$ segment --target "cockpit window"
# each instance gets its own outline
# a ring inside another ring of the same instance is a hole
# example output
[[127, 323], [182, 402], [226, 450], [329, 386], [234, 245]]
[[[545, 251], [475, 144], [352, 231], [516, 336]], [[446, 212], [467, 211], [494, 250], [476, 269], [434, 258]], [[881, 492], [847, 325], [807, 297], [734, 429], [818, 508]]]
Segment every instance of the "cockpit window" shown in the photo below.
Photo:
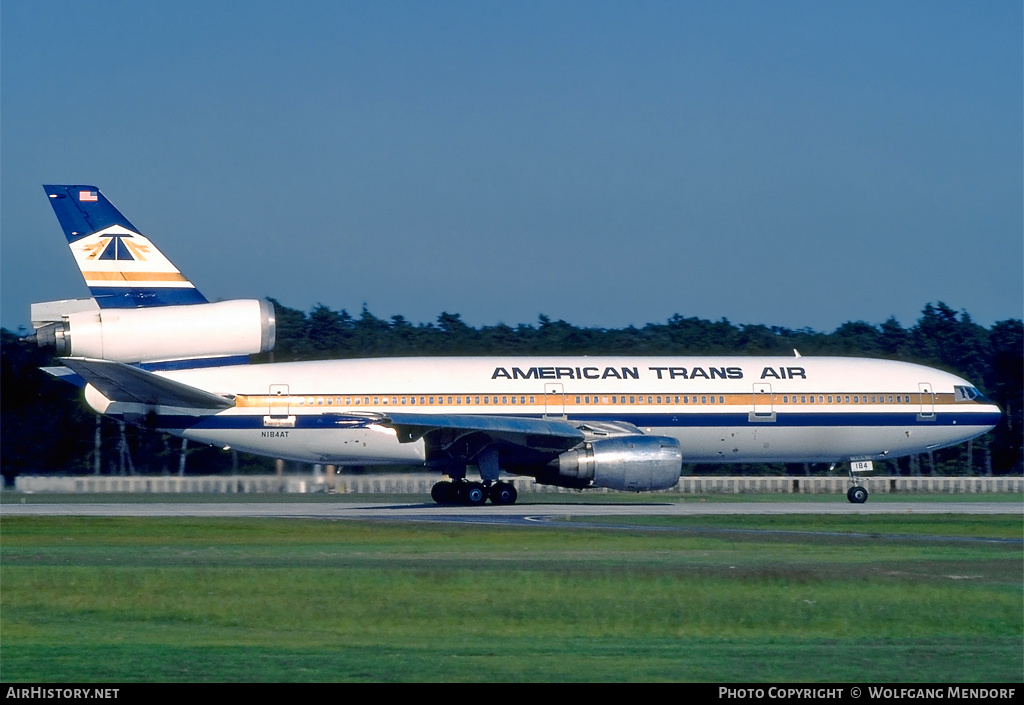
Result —
[[983, 394], [977, 388], [969, 386], [954, 386], [954, 398], [956, 402], [960, 402], [975, 401], [981, 403], [989, 403]]

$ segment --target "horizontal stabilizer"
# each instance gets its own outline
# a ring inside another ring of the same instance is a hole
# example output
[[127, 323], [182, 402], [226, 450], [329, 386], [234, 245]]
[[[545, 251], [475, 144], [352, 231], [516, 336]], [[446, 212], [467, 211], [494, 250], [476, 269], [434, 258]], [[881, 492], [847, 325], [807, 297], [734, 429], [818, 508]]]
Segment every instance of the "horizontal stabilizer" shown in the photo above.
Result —
[[95, 388], [110, 401], [214, 410], [226, 409], [235, 405], [233, 399], [217, 395], [120, 362], [80, 358], [62, 358], [61, 362]]
[[60, 380], [74, 385], [80, 388], [84, 388], [87, 383], [83, 378], [67, 367], [60, 366], [58, 367], [41, 367], [40, 370]]

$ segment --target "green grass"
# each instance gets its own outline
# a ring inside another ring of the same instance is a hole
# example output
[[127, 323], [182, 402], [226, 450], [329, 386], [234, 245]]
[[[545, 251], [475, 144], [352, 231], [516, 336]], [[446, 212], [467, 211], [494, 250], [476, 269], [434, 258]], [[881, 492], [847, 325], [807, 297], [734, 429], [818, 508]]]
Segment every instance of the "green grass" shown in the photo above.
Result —
[[[893, 517], [683, 517], [657, 521], [655, 528], [495, 527], [357, 521], [4, 517], [0, 529], [0, 628], [2, 681], [593, 681], [817, 681], [1020, 682], [1024, 667], [1024, 550], [1018, 540], [994, 543], [937, 538], [1020, 538], [1020, 517], [897, 517], [907, 538], [893, 538]], [[840, 530], [853, 518], [863, 536], [822, 535], [820, 531]]]
[[825, 534], [876, 539], [880, 538], [917, 537], [960, 539], [1024, 540], [1024, 515], [987, 515], [901, 514], [872, 515], [819, 515], [809, 519], [802, 515], [720, 515], [569, 517], [557, 519], [572, 524], [579, 524], [660, 528], [671, 528], [705, 533], [746, 531], [766, 533], [777, 532], [783, 540], [793, 540], [785, 533], [794, 532]]

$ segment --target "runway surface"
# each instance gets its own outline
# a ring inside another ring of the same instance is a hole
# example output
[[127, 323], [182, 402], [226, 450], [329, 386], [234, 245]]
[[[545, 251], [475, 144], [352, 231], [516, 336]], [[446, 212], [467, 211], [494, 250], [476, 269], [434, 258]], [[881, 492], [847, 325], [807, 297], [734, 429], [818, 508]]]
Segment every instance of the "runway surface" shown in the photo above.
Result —
[[574, 518], [622, 516], [777, 515], [815, 514], [841, 515], [916, 514], [999, 514], [1024, 515], [1024, 502], [933, 502], [921, 501], [868, 503], [855, 506], [837, 498], [815, 502], [704, 502], [697, 500], [675, 502], [580, 504], [526, 504], [475, 507], [455, 506], [444, 507], [431, 504], [342, 503], [334, 502], [312, 503], [75, 503], [21, 504], [6, 502], [0, 506], [0, 516], [185, 517], [358, 519], [440, 521], [504, 524]]

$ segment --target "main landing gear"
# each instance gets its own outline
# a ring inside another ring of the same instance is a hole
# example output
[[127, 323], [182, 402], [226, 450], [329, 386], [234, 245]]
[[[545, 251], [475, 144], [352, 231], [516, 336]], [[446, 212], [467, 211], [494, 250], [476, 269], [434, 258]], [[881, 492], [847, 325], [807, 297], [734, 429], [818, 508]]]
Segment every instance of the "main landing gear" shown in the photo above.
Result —
[[431, 491], [431, 496], [434, 502], [441, 505], [460, 505], [479, 506], [485, 504], [488, 499], [495, 505], [506, 505], [515, 504], [518, 494], [512, 483], [500, 481], [487, 486], [481, 482], [461, 480], [455, 481], [442, 481], [435, 484]]

